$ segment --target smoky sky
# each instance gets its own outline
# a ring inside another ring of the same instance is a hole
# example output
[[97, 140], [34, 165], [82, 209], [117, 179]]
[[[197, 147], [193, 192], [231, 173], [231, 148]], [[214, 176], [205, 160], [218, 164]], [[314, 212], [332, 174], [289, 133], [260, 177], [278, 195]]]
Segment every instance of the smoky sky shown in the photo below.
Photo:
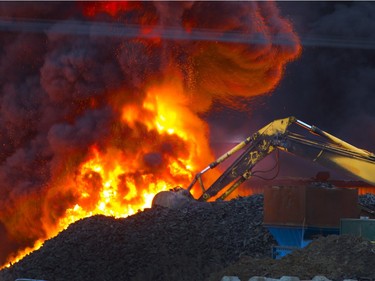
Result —
[[[132, 3], [115, 18], [107, 13], [100, 13], [88, 20], [82, 13], [84, 3], [68, 2], [0, 2], [0, 88], [0, 263], [5, 262], [10, 255], [46, 236], [44, 225], [54, 223], [76, 201], [74, 189], [63, 190], [56, 182], [71, 175], [83, 160], [90, 146], [95, 144], [101, 152], [112, 146], [133, 154], [136, 148], [153, 148], [139, 158], [141, 168], [156, 173], [162, 173], [166, 159], [177, 159], [176, 146], [188, 155], [186, 144], [176, 137], [167, 136], [161, 137], [154, 131], [151, 139], [147, 139], [145, 125], [136, 123], [137, 135], [132, 126], [116, 123], [121, 115], [121, 105], [131, 103], [141, 105], [146, 96], [144, 86], [147, 81], [160, 79], [176, 68], [182, 78], [184, 87], [191, 99], [191, 110], [209, 123], [211, 148], [218, 154], [228, 147], [228, 142], [237, 142], [273, 120], [293, 115], [306, 122], [317, 126], [359, 147], [375, 152], [375, 56], [375, 5], [371, 2], [217, 2], [151, 2]], [[297, 161], [294, 157], [281, 156], [280, 162], [283, 168], [280, 175], [313, 177], [314, 173], [309, 163]], [[179, 42], [158, 40], [157, 36], [149, 36], [148, 30], [138, 30], [139, 26], [156, 24], [170, 28], [161, 30], [167, 39], [178, 38]], [[303, 50], [298, 58], [300, 41]], [[143, 36], [135, 39], [134, 32]], [[118, 27], [128, 27], [120, 32]], [[244, 44], [243, 32], [248, 44]], [[232, 39], [237, 44], [228, 44]], [[13, 25], [8, 23], [17, 18]]]
[[[129, 103], [141, 104], [147, 94], [142, 89], [148, 80], [161, 78], [171, 69], [177, 68], [183, 78], [184, 87], [191, 97], [191, 107], [203, 120], [208, 121], [211, 147], [218, 156], [232, 145], [246, 137], [273, 120], [293, 115], [357, 146], [375, 152], [375, 4], [371, 2], [282, 2], [258, 4], [254, 2], [206, 2], [145, 2], [140, 9], [136, 3], [120, 13], [120, 21], [105, 13], [98, 14], [93, 20], [87, 20], [76, 2], [53, 2], [49, 3], [13, 2], [0, 3], [1, 30], [0, 43], [0, 239], [0, 264], [5, 261], [9, 253], [13, 253], [45, 235], [43, 225], [47, 221], [52, 224], [74, 200], [73, 190], [62, 192], [54, 183], [66, 175], [84, 159], [90, 145], [94, 144], [102, 151], [112, 145], [129, 152], [140, 146], [155, 147], [140, 157], [143, 168], [156, 173], [164, 168], [165, 155], [177, 158], [174, 147], [186, 148], [182, 141], [169, 136], [159, 140], [156, 132], [152, 132], [155, 139], [135, 138], [133, 127], [115, 123], [120, 115], [119, 106]], [[325, 169], [291, 156], [281, 155], [281, 176], [313, 177], [317, 171]], [[143, 29], [143, 38], [133, 38], [140, 25], [152, 25], [156, 23], [169, 28], [162, 36], [179, 38], [182, 42], [159, 41]], [[241, 33], [247, 34], [250, 45], [227, 45], [230, 39], [243, 44]], [[8, 26], [1, 20], [18, 19], [17, 24]], [[299, 41], [302, 45], [302, 52], [296, 60]], [[224, 32], [224, 36], [209, 37], [216, 32]], [[137, 124], [140, 132], [147, 132], [143, 125]], [[181, 26], [193, 32], [181, 33]], [[265, 32], [266, 27], [272, 31], [271, 35]], [[255, 25], [250, 19], [260, 20]], [[128, 27], [120, 32], [118, 27]], [[125, 87], [127, 94], [120, 94]], [[332, 172], [334, 176], [346, 176]], [[206, 36], [207, 42], [199, 41]]]
[[[241, 114], [238, 110], [219, 109], [210, 116], [212, 133], [217, 135], [211, 140], [219, 147], [218, 138], [228, 142], [247, 136], [273, 120], [293, 115], [309, 124], [314, 125], [356, 146], [375, 152], [375, 7], [375, 2], [305, 2], [287, 2], [281, 1], [277, 3], [283, 16], [290, 19], [301, 41], [303, 49], [301, 57], [290, 64], [286, 67], [284, 76], [279, 85], [269, 95], [243, 101], [246, 108]], [[298, 159], [293, 156], [282, 154], [280, 160], [281, 169], [280, 176], [303, 177], [314, 177], [316, 172], [326, 169], [308, 161]], [[330, 170], [331, 177], [347, 178], [345, 174]], [[216, 108], [222, 108], [219, 103]], [[229, 122], [233, 125], [226, 126]]]
[[[138, 157], [140, 169], [162, 174], [166, 159], [178, 159], [177, 148], [189, 155], [186, 143], [174, 136], [159, 136], [156, 131], [149, 133], [146, 126], [139, 123], [130, 125], [117, 122], [123, 105], [141, 105], [146, 98], [145, 83], [152, 80], [159, 80], [176, 70], [182, 78], [183, 85], [190, 99], [190, 110], [208, 123], [211, 149], [217, 154], [249, 135], [273, 120], [293, 115], [306, 122], [317, 126], [359, 147], [375, 152], [375, 56], [375, 5], [371, 2], [210, 2], [132, 2], [120, 9], [117, 17], [107, 13], [100, 13], [89, 19], [83, 15], [82, 10], [86, 3], [68, 2], [0, 2], [0, 146], [0, 264], [6, 261], [8, 257], [39, 239], [46, 237], [45, 226], [54, 224], [77, 199], [75, 189], [62, 189], [58, 182], [73, 175], [93, 144], [101, 152], [113, 146], [132, 155], [138, 147], [147, 152]], [[302, 176], [313, 177], [317, 167], [288, 156], [281, 156], [281, 176]], [[141, 27], [155, 24], [161, 25], [161, 39]], [[303, 50], [298, 58], [300, 42]]]
[[[190, 107], [181, 109], [187, 116], [188, 127], [202, 132], [205, 137], [198, 146], [206, 151], [196, 154], [203, 166], [211, 155], [205, 134], [208, 127], [202, 120], [208, 120], [215, 101], [220, 101], [224, 107], [243, 108], [242, 102], [275, 89], [282, 77], [285, 66], [300, 54], [299, 40], [288, 20], [282, 17], [275, 3], [269, 2], [127, 2], [119, 1], [108, 5], [104, 2], [0, 2], [0, 206], [0, 265], [11, 256], [41, 238], [47, 238], [47, 230], [55, 226], [66, 210], [74, 206], [81, 197], [75, 185], [65, 183], [74, 181], [81, 163], [85, 162], [92, 147], [103, 154], [114, 147], [130, 157], [136, 170], [122, 175], [124, 194], [127, 190], [126, 179], [142, 182], [142, 172], [152, 173], [155, 178], [164, 176], [168, 162], [179, 161], [179, 157], [190, 157], [192, 152], [187, 143], [175, 135], [159, 134], [155, 129], [151, 130], [139, 120], [127, 123], [121, 117], [123, 108], [139, 107], [139, 117], [144, 113], [142, 106], [149, 94], [145, 88], [150, 82], [179, 77]], [[101, 185], [100, 176], [89, 174], [87, 178], [94, 198], [98, 199]], [[166, 172], [172, 182], [177, 180]], [[148, 29], [149, 25], [161, 28]], [[90, 208], [96, 205], [90, 202]]]

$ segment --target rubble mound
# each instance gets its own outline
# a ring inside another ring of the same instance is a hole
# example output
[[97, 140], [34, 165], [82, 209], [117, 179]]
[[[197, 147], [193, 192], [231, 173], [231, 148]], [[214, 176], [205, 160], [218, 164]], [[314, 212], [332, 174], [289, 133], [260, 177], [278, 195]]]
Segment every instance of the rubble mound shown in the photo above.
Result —
[[213, 281], [219, 280], [223, 276], [237, 276], [242, 280], [247, 280], [253, 276], [263, 276], [273, 278], [280, 278], [283, 276], [294, 276], [298, 277], [302, 280], [310, 280], [315, 276], [322, 275], [331, 280], [357, 279], [370, 280], [375, 279], [375, 245], [369, 241], [362, 238], [346, 235], [330, 235], [330, 236], [318, 238], [302, 249], [296, 250], [292, 253], [279, 260], [265, 259], [260, 259], [249, 257], [242, 257], [239, 261], [216, 273], [212, 274], [208, 280]]
[[160, 207], [145, 210], [127, 218], [117, 219], [98, 215], [78, 221], [70, 226], [56, 237], [45, 242], [43, 247], [27, 256], [19, 262], [11, 267], [0, 271], [0, 281], [12, 281], [18, 278], [32, 278], [57, 281], [69, 280], [205, 280], [211, 273], [219, 270], [237, 260], [243, 255], [261, 258], [269, 256], [271, 247], [275, 242], [267, 230], [262, 226], [263, 210], [263, 195], [250, 196], [223, 202], [203, 203], [179, 210]]
[[368, 194], [361, 195], [358, 197], [359, 201], [359, 203], [363, 206], [364, 206], [370, 210], [374, 212], [375, 212], [375, 196], [374, 194], [366, 193]]
[[[333, 280], [341, 280], [345, 278], [375, 278], [375, 246], [362, 238], [343, 235], [317, 238], [304, 249], [298, 250], [280, 260], [271, 260], [271, 249], [276, 243], [266, 228], [262, 227], [263, 213], [263, 195], [255, 195], [247, 197], [241, 197], [228, 201], [195, 204], [181, 209], [170, 209], [158, 206], [148, 209], [126, 218], [117, 219], [99, 215], [77, 221], [57, 236], [45, 242], [43, 247], [27, 256], [19, 262], [0, 272], [0, 281], [13, 281], [18, 278], [33, 278], [51, 281], [74, 280], [128, 280], [132, 281], [163, 280], [219, 280], [226, 275], [236, 275], [245, 280], [252, 276], [263, 276], [277, 278], [287, 275], [297, 276], [301, 279], [308, 279], [318, 275], [323, 275]], [[360, 196], [360, 202], [371, 209], [375, 200], [375, 195]]]

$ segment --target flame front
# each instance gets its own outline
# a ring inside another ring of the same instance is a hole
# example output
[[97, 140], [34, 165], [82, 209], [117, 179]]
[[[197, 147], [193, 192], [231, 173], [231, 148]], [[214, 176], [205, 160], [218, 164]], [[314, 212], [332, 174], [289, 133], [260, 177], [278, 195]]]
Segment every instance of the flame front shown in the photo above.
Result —
[[[208, 131], [207, 125], [189, 109], [190, 104], [184, 93], [179, 79], [149, 87], [142, 105], [127, 104], [121, 107], [121, 119], [119, 123], [130, 128], [133, 135], [138, 141], [124, 149], [113, 146], [107, 147], [101, 150], [97, 145], [93, 145], [89, 148], [85, 159], [77, 168], [76, 172], [72, 173], [56, 186], [59, 190], [64, 189], [66, 196], [61, 196], [58, 200], [70, 200], [70, 207], [66, 209], [57, 222], [44, 224], [48, 234], [53, 236], [77, 220], [99, 214], [116, 217], [126, 217], [151, 206], [154, 195], [159, 192], [178, 186], [187, 187], [194, 175], [195, 171], [214, 159], [209, 147], [207, 135]], [[34, 247], [26, 249], [13, 258], [13, 263], [28, 253], [42, 246], [42, 239]], [[121, 141], [125, 146], [128, 139], [124, 137]], [[115, 138], [122, 138], [120, 133]], [[214, 172], [211, 177], [216, 176]]]
[[[153, 135], [153, 139], [142, 142], [142, 137], [138, 137], [140, 141], [133, 149], [124, 151], [114, 147], [108, 148], [102, 152], [95, 146], [91, 147], [87, 159], [80, 167], [73, 184], [77, 193], [77, 200], [72, 208], [67, 209], [66, 214], [59, 222], [61, 229], [73, 222], [84, 217], [100, 214], [118, 217], [124, 217], [150, 207], [153, 198], [156, 193], [177, 186], [187, 186], [192, 179], [195, 171], [213, 159], [207, 140], [207, 125], [190, 110], [182, 88], [178, 82], [174, 84], [170, 82], [159, 86], [150, 87], [142, 106], [126, 105], [122, 107], [122, 122], [131, 127], [134, 134], [141, 134], [137, 126], [146, 127], [145, 133]], [[180, 142], [180, 146], [171, 146], [175, 143], [163, 142], [171, 138]]]

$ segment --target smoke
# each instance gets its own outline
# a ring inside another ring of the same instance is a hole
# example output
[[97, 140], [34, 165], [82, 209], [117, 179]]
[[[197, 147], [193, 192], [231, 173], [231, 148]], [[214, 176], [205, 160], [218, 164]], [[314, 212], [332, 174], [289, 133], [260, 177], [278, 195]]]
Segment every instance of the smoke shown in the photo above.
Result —
[[[77, 190], [66, 183], [74, 178], [80, 165], [86, 160], [90, 148], [94, 146], [99, 152], [111, 152], [113, 147], [134, 155], [134, 165], [139, 164], [140, 170], [120, 177], [123, 183], [123, 193], [127, 190], [126, 181], [130, 176], [138, 178], [134, 182], [142, 183], [141, 171], [150, 171], [156, 174], [161, 173], [167, 160], [190, 156], [185, 141], [173, 135], [159, 135], [140, 122], [125, 122], [122, 109], [134, 106], [141, 107], [149, 96], [148, 89], [155, 84], [179, 79], [184, 97], [181, 107], [191, 121], [204, 122], [200, 115], [212, 110], [216, 101], [220, 101], [226, 106], [237, 108], [242, 105], [236, 100], [262, 95], [274, 89], [281, 79], [286, 64], [296, 58], [300, 51], [299, 42], [289, 22], [281, 17], [275, 3], [235, 2], [152, 2], [76, 3], [72, 2], [54, 3], [8, 3], [0, 3], [0, 85], [1, 89], [0, 102], [0, 264], [4, 264], [10, 257], [39, 239], [45, 239], [67, 209], [72, 207], [77, 200]], [[85, 180], [93, 182], [96, 175], [90, 173]], [[197, 150], [203, 159], [206, 155]], [[199, 130], [189, 123], [189, 128]], [[96, 191], [93, 183], [91, 192]]]
[[[304, 24], [310, 29], [300, 36], [306, 38], [319, 36], [325, 38], [344, 39], [348, 42], [363, 42], [363, 45], [359, 45], [355, 48], [349, 48], [333, 46], [328, 47], [324, 46], [306, 47], [300, 61], [290, 68], [290, 80], [281, 85], [280, 96], [288, 91], [295, 93], [287, 95], [286, 103], [290, 104], [290, 110], [295, 110], [302, 118], [336, 134], [340, 137], [365, 148], [374, 151], [373, 138], [370, 137], [374, 127], [373, 121], [375, 100], [373, 93], [375, 89], [375, 84], [373, 78], [375, 68], [373, 51], [365, 47], [374, 42], [375, 37], [372, 31], [375, 25], [375, 21], [373, 17], [375, 13], [375, 7], [372, 3], [363, 2], [359, 3], [327, 3], [319, 5], [311, 5], [312, 9], [320, 12], [320, 16]], [[362, 134], [354, 133], [354, 126], [364, 127]]]
[[[280, 13], [291, 21], [301, 40], [303, 50], [299, 59], [288, 65], [283, 79], [271, 95], [260, 97], [250, 102], [245, 102], [246, 106], [252, 110], [242, 113], [230, 111], [233, 121], [239, 125], [246, 136], [273, 120], [293, 115], [309, 124], [315, 125], [356, 146], [375, 152], [374, 140], [375, 124], [374, 120], [375, 116], [375, 85], [374, 81], [375, 59], [373, 50], [375, 46], [375, 36], [373, 32], [375, 23], [375, 4], [368, 2], [277, 2]], [[297, 158], [281, 155], [280, 163], [281, 167], [280, 176], [309, 177], [315, 176], [316, 172], [325, 168]], [[214, 120], [228, 110], [217, 111], [210, 119], [213, 120], [211, 128], [221, 134], [230, 136], [233, 131], [233, 126], [222, 122], [219, 127]], [[340, 174], [331, 171], [331, 178], [349, 178], [344, 174]], [[250, 124], [241, 120], [251, 120]]]

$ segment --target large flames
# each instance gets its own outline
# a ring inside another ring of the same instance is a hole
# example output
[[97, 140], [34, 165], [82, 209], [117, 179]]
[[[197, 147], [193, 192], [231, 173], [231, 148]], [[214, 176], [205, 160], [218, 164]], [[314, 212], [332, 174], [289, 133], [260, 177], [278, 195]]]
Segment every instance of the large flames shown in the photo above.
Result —
[[[224, 36], [224, 32], [241, 32], [250, 38], [261, 37], [267, 42], [263, 45], [258, 42], [251, 44], [238, 42], [202, 41], [190, 42], [159, 38], [144, 39], [134, 38], [115, 39], [110, 43], [105, 42], [106, 38], [89, 37], [84, 39], [54, 34], [53, 29], [49, 37], [48, 53], [42, 57], [46, 60], [38, 72], [45, 99], [41, 104], [39, 118], [43, 119], [36, 124], [29, 136], [34, 136], [25, 146], [21, 141], [18, 151], [8, 157], [13, 170], [2, 165], [1, 177], [7, 179], [13, 175], [4, 176], [9, 171], [14, 171], [19, 163], [28, 167], [27, 172], [42, 176], [30, 181], [24, 173], [14, 182], [13, 190], [4, 202], [11, 202], [0, 213], [0, 233], [1, 243], [0, 263], [7, 265], [18, 260], [28, 253], [40, 247], [46, 239], [53, 237], [79, 219], [99, 214], [117, 217], [126, 217], [151, 206], [152, 199], [157, 192], [178, 186], [187, 187], [197, 172], [208, 165], [215, 158], [209, 142], [209, 127], [202, 116], [217, 101], [235, 106], [235, 96], [250, 97], [266, 93], [274, 88], [280, 80], [285, 64], [299, 55], [301, 49], [288, 21], [280, 17], [274, 3], [194, 2], [189, 3], [149, 2], [97, 2], [93, 3], [80, 3], [88, 22], [103, 19], [111, 21], [149, 26], [156, 25], [160, 28], [179, 27], [181, 32], [192, 33], [196, 29], [206, 31], [212, 29]], [[37, 162], [25, 163], [19, 161], [25, 155], [39, 157]], [[214, 171], [204, 178], [209, 183], [218, 176], [219, 171]], [[281, 36], [284, 40], [281, 45], [272, 41]], [[33, 149], [33, 153], [26, 154], [28, 148]], [[139, 31], [143, 33], [148, 31], [144, 28]]]
[[[77, 220], [99, 214], [117, 217], [126, 217], [151, 206], [152, 200], [155, 194], [161, 191], [170, 189], [176, 186], [187, 186], [192, 179], [195, 172], [214, 159], [209, 147], [207, 135], [208, 131], [207, 125], [189, 109], [189, 102], [184, 93], [179, 79], [150, 87], [144, 100], [141, 105], [129, 104], [123, 106], [120, 121], [130, 127], [139, 140], [145, 139], [144, 143], [133, 143], [131, 149], [122, 150], [111, 146], [102, 151], [95, 145], [89, 148], [86, 158], [79, 167], [74, 176], [65, 180], [64, 187], [59, 186], [59, 189], [64, 189], [73, 194], [74, 200], [71, 207], [66, 209], [63, 215], [53, 227], [48, 226], [50, 235], [56, 234]], [[44, 240], [38, 240], [34, 247], [26, 249], [13, 258], [12, 263], [18, 260], [26, 254], [42, 246]], [[147, 134], [142, 137], [136, 134]], [[147, 139], [152, 135], [153, 139]], [[166, 142], [169, 138], [171, 143]]]

